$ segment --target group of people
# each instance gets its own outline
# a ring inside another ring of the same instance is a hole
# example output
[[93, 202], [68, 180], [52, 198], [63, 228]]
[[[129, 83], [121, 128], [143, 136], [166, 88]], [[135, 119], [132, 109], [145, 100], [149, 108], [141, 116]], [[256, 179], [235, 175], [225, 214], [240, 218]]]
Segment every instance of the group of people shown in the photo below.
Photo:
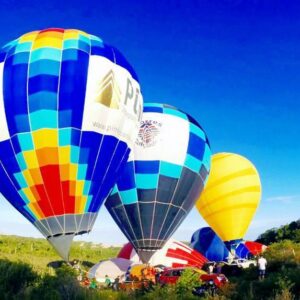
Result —
[[[92, 289], [95, 289], [99, 287], [97, 281], [94, 279], [91, 280], [86, 276], [83, 277], [83, 273], [80, 267], [79, 262], [74, 261], [73, 267], [78, 273], [77, 279], [79, 280], [81, 284]], [[160, 272], [152, 268], [146, 268], [141, 271], [142, 280], [150, 280], [154, 283], [158, 283], [159, 281]], [[258, 276], [258, 280], [262, 280], [265, 278], [267, 262], [266, 258], [260, 255], [257, 260]], [[113, 281], [105, 274], [105, 281], [102, 287], [106, 288], [110, 288], [116, 291], [120, 291], [120, 281], [121, 279], [119, 275]], [[207, 268], [208, 274], [216, 273], [217, 274], [221, 274], [224, 263], [220, 262], [216, 263], [210, 263]], [[133, 281], [135, 279], [129, 278]]]
[[[116, 291], [120, 291], [120, 281], [121, 283], [122, 279], [119, 275], [113, 280], [107, 275], [105, 275], [105, 278], [104, 283], [98, 283], [96, 279], [95, 278], [91, 279], [88, 276], [88, 272], [82, 270], [80, 264], [78, 260], [74, 260], [74, 261], [70, 263], [74, 270], [76, 271], [77, 275], [77, 279], [80, 283], [83, 286], [91, 289], [104, 288], [110, 288]], [[124, 277], [128, 280], [151, 280], [154, 284], [156, 281], [157, 277], [157, 273], [156, 273], [154, 268], [150, 267], [142, 269], [141, 275], [141, 278], [137, 278], [136, 276], [132, 276], [129, 272], [127, 275], [129, 277]]]
[[77, 279], [80, 283], [82, 286], [87, 287], [91, 289], [95, 289], [98, 288], [98, 285], [96, 280], [94, 279], [90, 280], [87, 275], [87, 272], [83, 271], [81, 268], [80, 262], [76, 260], [74, 260], [71, 264], [73, 268], [76, 272], [77, 274]]
[[114, 281], [110, 281], [112, 280], [106, 274], [104, 284], [99, 284], [95, 278], [91, 279], [90, 279], [87, 277], [85, 277], [81, 280], [80, 281], [81, 285], [90, 289], [105, 288], [110, 288], [116, 291], [119, 291], [120, 289], [119, 285], [120, 283], [120, 276], [117, 276]]
[[107, 288], [111, 288], [116, 291], [119, 291], [120, 287], [119, 288], [120, 280], [120, 276], [117, 276], [114, 281], [110, 281], [112, 280], [107, 276], [109, 275], [105, 275], [105, 279], [104, 286]]

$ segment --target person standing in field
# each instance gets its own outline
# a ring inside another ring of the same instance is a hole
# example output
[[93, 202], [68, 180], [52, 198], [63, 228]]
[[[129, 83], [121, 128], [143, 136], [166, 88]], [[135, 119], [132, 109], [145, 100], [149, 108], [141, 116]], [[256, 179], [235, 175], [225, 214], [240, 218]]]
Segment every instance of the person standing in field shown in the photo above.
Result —
[[113, 289], [113, 290], [118, 291], [119, 291], [120, 276], [117, 276], [115, 279], [114, 283], [113, 281], [113, 287], [112, 285]]
[[216, 272], [217, 274], [221, 274], [222, 272], [222, 263], [220, 262], [218, 262], [216, 266]]
[[208, 266], [208, 274], [213, 274], [215, 265], [215, 263], [211, 264]]
[[258, 266], [259, 276], [259, 280], [263, 280], [265, 276], [266, 268], [267, 264], [267, 260], [261, 255], [258, 260]]
[[110, 286], [111, 288], [112, 283], [109, 277], [107, 276], [109, 275], [105, 275], [105, 287], [109, 288]]

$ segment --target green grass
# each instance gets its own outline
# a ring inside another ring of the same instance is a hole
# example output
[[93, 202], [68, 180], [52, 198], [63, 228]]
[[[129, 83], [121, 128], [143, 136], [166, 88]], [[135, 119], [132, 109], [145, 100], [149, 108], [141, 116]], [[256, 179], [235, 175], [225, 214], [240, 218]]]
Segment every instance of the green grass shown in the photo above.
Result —
[[[198, 299], [191, 295], [191, 283], [188, 275], [174, 287], [165, 286], [165, 288], [157, 287], [152, 292], [144, 294], [140, 292], [129, 295], [108, 290], [91, 290], [80, 287], [73, 269], [65, 265], [54, 269], [48, 266], [50, 262], [62, 261], [45, 239], [39, 239], [0, 235], [0, 299], [34, 299], [125, 299], [163, 299], [167, 300], [192, 299]], [[244, 270], [239, 276], [230, 278], [231, 282], [215, 300], [237, 300], [244, 299], [251, 300], [264, 299], [285, 300], [300, 299], [300, 244], [288, 240], [270, 245], [265, 255], [268, 261], [267, 275], [265, 281], [258, 281], [257, 276], [257, 269]], [[115, 257], [120, 249], [116, 247], [104, 248], [100, 245], [84, 242], [74, 242], [71, 249], [70, 260], [76, 259], [82, 262], [82, 266], [87, 269], [100, 260]], [[66, 293], [71, 296], [66, 298]], [[209, 297], [205, 299], [213, 299]]]
[[[30, 264], [36, 272], [41, 273], [50, 271], [47, 265], [52, 262], [60, 261], [61, 259], [49, 243], [45, 239], [39, 238], [32, 238], [13, 236], [0, 235], [0, 258], [14, 262], [21, 261]], [[79, 241], [77, 241], [72, 244], [70, 255], [70, 259], [71, 261], [75, 259], [80, 260], [85, 268], [89, 267], [101, 260], [112, 258], [116, 256], [121, 248], [117, 247], [113, 247], [105, 248], [101, 247], [101, 244], [97, 244]]]

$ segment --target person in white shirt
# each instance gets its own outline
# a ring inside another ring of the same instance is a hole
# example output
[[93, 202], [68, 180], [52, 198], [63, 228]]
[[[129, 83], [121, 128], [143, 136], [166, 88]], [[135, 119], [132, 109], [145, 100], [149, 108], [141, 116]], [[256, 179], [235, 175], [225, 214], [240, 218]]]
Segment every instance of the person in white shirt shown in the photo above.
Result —
[[267, 264], [267, 260], [261, 255], [259, 258], [257, 263], [258, 263], [259, 279], [259, 280], [263, 280], [265, 276], [266, 268]]
[[208, 267], [208, 274], [213, 274], [215, 264], [213, 263], [214, 264], [210, 264]]

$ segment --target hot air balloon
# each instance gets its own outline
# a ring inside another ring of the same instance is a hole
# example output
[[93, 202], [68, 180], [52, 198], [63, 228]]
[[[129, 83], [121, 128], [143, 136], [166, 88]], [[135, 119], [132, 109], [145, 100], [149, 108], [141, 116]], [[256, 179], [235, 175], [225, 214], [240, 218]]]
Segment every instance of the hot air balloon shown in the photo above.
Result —
[[137, 251], [143, 262], [148, 262], [153, 252], [161, 248], [181, 223], [193, 206], [203, 188], [210, 169], [210, 158], [211, 152], [208, 140], [206, 135], [198, 123], [191, 117], [175, 108], [168, 105], [153, 103], [147, 103], [144, 107], [143, 117], [137, 139], [134, 148], [127, 164], [111, 194], [105, 203], [106, 207], [119, 227]]
[[236, 255], [241, 258], [251, 258], [251, 257], [259, 255], [267, 249], [267, 246], [264, 245], [260, 243], [251, 241], [244, 241], [240, 243], [236, 249]]
[[210, 226], [225, 243], [230, 251], [234, 252], [235, 249], [244, 236], [259, 204], [261, 196], [261, 185], [259, 176], [257, 171], [251, 162], [245, 158], [239, 155], [230, 153], [220, 153], [212, 156], [211, 171], [208, 181], [204, 190], [196, 204], [198, 210], [202, 216]]
[[139, 129], [139, 122], [141, 118], [142, 99], [137, 77], [133, 69], [118, 50], [105, 44], [100, 38], [78, 30], [67, 30], [54, 28], [28, 33], [4, 46], [0, 54], [0, 190], [7, 200], [43, 234], [65, 260], [68, 260], [69, 248], [74, 235], [85, 233], [91, 230], [99, 209], [114, 185], [120, 168], [125, 165]]
[[[193, 249], [181, 242], [175, 240], [171, 238], [166, 243], [163, 248], [155, 252], [155, 253], [151, 258], [149, 262], [152, 266], [162, 265], [166, 267], [176, 267], [195, 266], [201, 268], [207, 261], [207, 259], [197, 251]], [[128, 243], [123, 246], [118, 255], [118, 258], [128, 259], [135, 263], [141, 263], [140, 259], [134, 248], [131, 243]]]
[[191, 248], [196, 250], [203, 255], [210, 261], [220, 262], [222, 261], [226, 262], [229, 260], [233, 259], [233, 258], [229, 251], [223, 242], [210, 227], [201, 228], [194, 232], [191, 239]]

